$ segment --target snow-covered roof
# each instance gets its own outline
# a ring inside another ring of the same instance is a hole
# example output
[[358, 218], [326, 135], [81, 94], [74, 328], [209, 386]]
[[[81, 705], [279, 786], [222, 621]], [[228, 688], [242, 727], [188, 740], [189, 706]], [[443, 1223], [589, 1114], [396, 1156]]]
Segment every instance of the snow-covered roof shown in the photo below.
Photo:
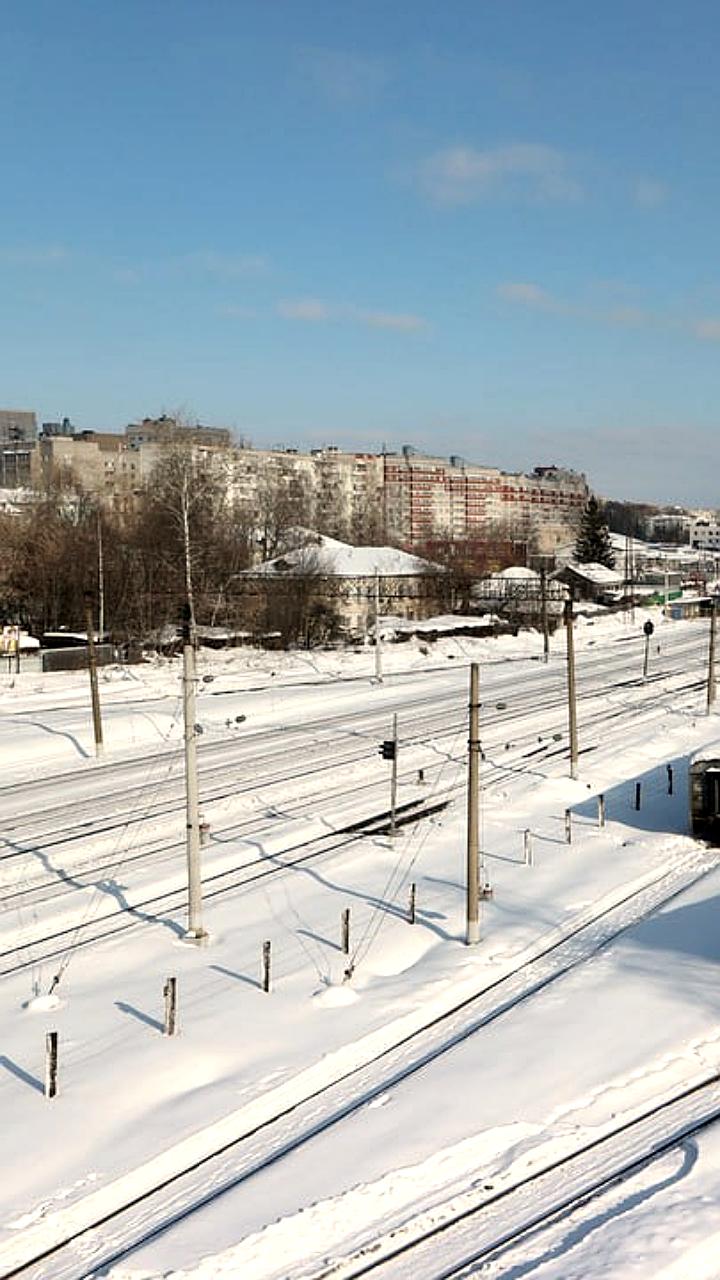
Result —
[[511, 566], [491, 575], [492, 578], [506, 580], [539, 580], [540, 575], [535, 571], [530, 568], [523, 566]]
[[261, 564], [248, 572], [252, 575], [289, 575], [296, 571], [322, 574], [328, 576], [356, 577], [371, 576], [377, 573], [381, 576], [402, 576], [444, 572], [440, 566], [399, 549], [387, 546], [356, 547], [324, 535], [314, 534], [298, 546]]
[[599, 585], [618, 586], [624, 582], [623, 576], [614, 569], [610, 569], [606, 566], [595, 562], [581, 563], [569, 562], [566, 567], [570, 571], [592, 583]]
[[392, 629], [399, 633], [423, 634], [430, 633], [452, 633], [462, 630], [484, 629], [500, 621], [496, 614], [487, 613], [480, 615], [475, 614], [467, 615], [440, 615], [420, 620], [407, 619], [393, 616], [381, 617], [381, 626], [383, 630]]

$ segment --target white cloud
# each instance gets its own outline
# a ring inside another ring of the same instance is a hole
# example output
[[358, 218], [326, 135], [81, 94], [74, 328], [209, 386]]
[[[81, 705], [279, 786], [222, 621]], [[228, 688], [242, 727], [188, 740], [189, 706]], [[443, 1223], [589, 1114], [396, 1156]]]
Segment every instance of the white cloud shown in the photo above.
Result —
[[495, 293], [504, 302], [530, 310], [573, 317], [584, 322], [600, 323], [613, 328], [631, 329], [688, 335], [703, 341], [720, 342], [720, 318], [710, 317], [699, 319], [688, 319], [676, 310], [667, 312], [631, 304], [618, 305], [610, 307], [559, 298], [533, 282], [502, 282], [496, 286]]
[[282, 300], [276, 305], [277, 314], [286, 319], [312, 323], [325, 322], [351, 322], [363, 324], [373, 328], [388, 329], [404, 332], [419, 331], [428, 327], [425, 319], [413, 313], [380, 311], [364, 309], [351, 304], [336, 304], [328, 303], [316, 298], [309, 297], [295, 300]]
[[497, 197], [510, 197], [537, 202], [575, 202], [582, 197], [582, 188], [571, 172], [569, 159], [557, 149], [542, 144], [521, 143], [482, 150], [462, 145], [441, 149], [426, 159], [421, 166], [419, 175], [421, 184], [426, 193], [438, 203], [456, 205], [478, 202]]
[[303, 75], [321, 95], [332, 103], [343, 105], [366, 104], [375, 100], [385, 87], [389, 77], [385, 61], [380, 58], [337, 49], [313, 46], [298, 50], [297, 61]]
[[261, 254], [226, 253], [208, 249], [195, 251], [170, 259], [169, 264], [173, 269], [196, 271], [224, 279], [234, 279], [263, 274], [268, 271], [270, 264], [266, 256]]
[[497, 295], [506, 301], [533, 309], [547, 311], [568, 311], [568, 306], [539, 286], [530, 282], [503, 282], [497, 286], [496, 291]]
[[634, 203], [641, 208], [656, 208], [665, 203], [668, 197], [668, 190], [665, 184], [656, 180], [647, 178], [638, 178], [632, 188], [632, 198]]
[[282, 300], [277, 305], [277, 311], [280, 316], [286, 319], [298, 320], [311, 322], [326, 321], [335, 318], [332, 308], [318, 299], [310, 298], [295, 300]]
[[360, 311], [356, 313], [357, 319], [372, 327], [390, 329], [409, 332], [427, 328], [427, 322], [420, 316], [410, 313], [392, 313], [373, 311]]
[[20, 246], [0, 248], [0, 265], [10, 266], [33, 267], [55, 266], [66, 262], [71, 256], [70, 250], [60, 245], [49, 245], [47, 246]]
[[694, 334], [700, 339], [706, 341], [720, 341], [720, 319], [716, 318], [705, 318], [696, 322], [694, 326]]

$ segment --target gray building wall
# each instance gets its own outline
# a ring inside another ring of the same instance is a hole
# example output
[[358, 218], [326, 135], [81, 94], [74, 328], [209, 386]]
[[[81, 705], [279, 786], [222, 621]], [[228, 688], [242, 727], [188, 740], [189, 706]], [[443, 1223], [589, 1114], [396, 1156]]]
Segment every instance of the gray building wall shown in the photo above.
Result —
[[0, 409], [0, 487], [11, 488], [23, 487], [30, 484], [31, 474], [31, 457], [37, 441], [37, 421], [35, 412], [9, 409]]

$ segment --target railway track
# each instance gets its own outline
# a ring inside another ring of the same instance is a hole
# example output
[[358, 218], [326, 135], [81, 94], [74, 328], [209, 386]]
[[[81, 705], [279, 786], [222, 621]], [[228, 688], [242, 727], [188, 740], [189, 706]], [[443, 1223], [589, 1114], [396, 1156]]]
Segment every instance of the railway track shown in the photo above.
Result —
[[[178, 746], [170, 746], [152, 753], [118, 761], [92, 762], [70, 772], [0, 786], [0, 803], [5, 814], [4, 832], [17, 839], [47, 837], [59, 831], [76, 830], [78, 839], [88, 836], [87, 823], [77, 823], [76, 813], [85, 787], [96, 793], [106, 788], [106, 780], [117, 779], [122, 788], [123, 808], [108, 810], [102, 795], [94, 794], [93, 805], [106, 807], [94, 821], [119, 826], [138, 820], [133, 807], [127, 808], [128, 797], [143, 797], [147, 791], [147, 774], [159, 760], [179, 758]], [[384, 705], [382, 711], [342, 712], [333, 716], [304, 721], [301, 729], [283, 727], [266, 733], [244, 728], [241, 740], [201, 741], [199, 745], [200, 782], [208, 788], [207, 803], [256, 787], [258, 775], [269, 774], [262, 781], [286, 781], [303, 777], [308, 770], [287, 771], [288, 757], [296, 745], [305, 750], [308, 734], [333, 732], [333, 750], [338, 751], [341, 732], [371, 738], [383, 732], [381, 719], [390, 713]], [[540, 702], [546, 709], [563, 706], [565, 697], [562, 672], [556, 667], [534, 666], [518, 684], [515, 672], [505, 673], [505, 661], [493, 670], [493, 681], [481, 691], [485, 703], [511, 697], [514, 705], [498, 717], [510, 724]], [[637, 668], [625, 655], [589, 654], [584, 653], [578, 698], [582, 701], [608, 690], [607, 678], [612, 669]], [[442, 704], [428, 714], [429, 691], [406, 697], [396, 707], [405, 716], [419, 710], [431, 734], [433, 725], [450, 715], [461, 716], [467, 701], [466, 689], [458, 688], [431, 699]], [[49, 791], [55, 785], [70, 785], [72, 780], [73, 800], [43, 808], [43, 823], [25, 818], [35, 790]], [[663, 682], [686, 672], [666, 671], [654, 672], [646, 683], [628, 672], [613, 687], [633, 687]], [[180, 810], [183, 801], [178, 780], [173, 779], [174, 792], [168, 800], [158, 802], [157, 812], [160, 816]], [[674, 661], [689, 655], [701, 661], [695, 634], [673, 647]], [[211, 781], [220, 769], [233, 771], [227, 785], [211, 790]], [[363, 757], [362, 750], [344, 753], [349, 764]], [[603, 678], [600, 687], [590, 685], [596, 674]], [[278, 737], [277, 745], [267, 746], [266, 737]], [[278, 762], [283, 764], [282, 772], [271, 772]], [[13, 854], [11, 850], [0, 858], [0, 863]], [[266, 741], [258, 751], [258, 739]], [[131, 780], [139, 769], [141, 778]], [[447, 666], [439, 670], [448, 675]]]
[[[115, 909], [100, 916], [81, 911], [80, 919], [48, 933], [33, 936], [25, 927], [17, 943], [0, 952], [0, 977], [8, 976], [43, 964], [74, 949], [118, 935], [145, 923], [163, 923], [184, 911], [187, 905], [186, 888], [181, 887], [138, 896], [111, 894], [119, 900]], [[289, 844], [274, 855], [271, 863], [258, 861], [257, 857], [222, 871], [206, 871], [202, 877], [204, 901], [209, 901], [303, 867], [310, 863], [353, 845], [360, 838], [378, 833], [378, 824], [386, 814], [383, 810], [362, 821], [345, 824], [330, 834]], [[509, 772], [521, 776], [527, 768], [537, 769], [540, 764], [565, 753], [551, 734], [541, 746], [537, 746], [537, 733], [530, 733], [521, 739], [522, 746], [532, 743], [527, 749], [509, 754], [501, 751], [497, 759], [487, 755], [487, 766], [502, 782], [506, 781]], [[465, 790], [464, 778], [434, 798], [434, 802], [416, 800], [399, 807], [407, 821], [416, 821], [446, 805]], [[593, 740], [585, 743], [585, 752], [592, 751], [602, 739], [609, 724], [624, 718], [626, 710], [612, 707], [594, 718]], [[0, 901], [5, 909], [15, 908], [20, 912], [38, 903], [38, 887], [13, 891]], [[257, 836], [256, 818], [224, 829], [223, 839], [241, 839], [251, 831]], [[64, 897], [78, 889], [97, 888], [96, 878], [83, 883], [72, 874], [67, 892], [53, 895]], [[178, 849], [172, 844], [138, 853], [135, 858], [145, 861], [149, 855]], [[690, 681], [681, 686], [684, 691], [694, 690], [698, 683]], [[96, 877], [102, 874], [103, 867], [94, 866], [89, 873]], [[118, 860], [116, 856], [111, 869], [117, 870]]]
[[[85, 847], [89, 839], [182, 813], [185, 803], [184, 790], [178, 782], [171, 797], [148, 804], [139, 810], [138, 805], [88, 820], [68, 822], [67, 815], [76, 815], [77, 804], [68, 804], [51, 812], [52, 827], [45, 831], [28, 821], [10, 823], [4, 830], [5, 849], [0, 856], [0, 869], [4, 872], [14, 861], [33, 860], [51, 850], [79, 843]], [[331, 765], [324, 759], [308, 766], [306, 762], [287, 768], [288, 746], [272, 753], [272, 759], [283, 759], [283, 771], [268, 772], [268, 758], [260, 759], [255, 766], [262, 776], [247, 777], [245, 772], [224, 779], [222, 785], [214, 789], [206, 785], [203, 791], [204, 807], [246, 794], [261, 796], [274, 786], [324, 775]], [[401, 744], [403, 749], [451, 740], [464, 731], [464, 718], [447, 721], [447, 707], [404, 729]], [[498, 749], [514, 727], [527, 718], [528, 708], [522, 700], [512, 707], [493, 708], [493, 720], [483, 728], [483, 742], [488, 753]], [[348, 749], [333, 744], [333, 771], [367, 760], [367, 745], [365, 741]], [[21, 893], [52, 880], [54, 872], [48, 871], [42, 877], [23, 876], [23, 889], [19, 891], [13, 883], [8, 894], [0, 889], [0, 904], [9, 903]], [[559, 729], [559, 720], [544, 729], [534, 753], [537, 758], [547, 758], [560, 753], [547, 738]], [[618, 691], [628, 688], [646, 687], [654, 693], [657, 683], [665, 684], [669, 676], [657, 676], [654, 681], [628, 681], [615, 686]], [[515, 750], [538, 742], [537, 730], [511, 734]], [[88, 863], [72, 866], [73, 875], [88, 872], [101, 873], [104, 867], [115, 865], [111, 859], [107, 864]], [[546, 700], [543, 705], [543, 716], [553, 712], [564, 713], [565, 701], [564, 696]], [[324, 804], [347, 794], [347, 788], [331, 791], [324, 785], [320, 793]], [[685, 682], [672, 688], [673, 695], [700, 688], [701, 681]], [[596, 723], [620, 717], [623, 713], [609, 710], [596, 717]], [[598, 697], [596, 692], [587, 692], [580, 700], [581, 704]], [[299, 810], [314, 803], [311, 797], [298, 803]], [[246, 827], [242, 826], [231, 828], [239, 836]], [[247, 823], [257, 822], [256, 814]], [[148, 853], [157, 852], [156, 845]]]
[[[143, 923], [161, 923], [187, 909], [187, 889], [183, 887], [124, 902], [114, 910], [99, 917], [85, 918], [37, 938], [28, 938], [0, 952], [0, 978], [37, 967], [59, 956], [128, 931]], [[202, 877], [204, 902], [301, 867], [356, 843], [361, 838], [385, 833], [388, 829], [389, 811], [383, 810], [363, 820], [352, 822], [331, 833], [290, 845], [274, 853], [267, 862], [258, 858], [223, 871], [205, 872]], [[413, 801], [397, 806], [396, 826], [401, 827], [438, 813], [449, 804], [449, 797], [438, 796], [431, 802]], [[176, 932], [183, 934], [182, 926], [176, 926]]]
[[[581, 913], [570, 928], [541, 942], [531, 956], [476, 992], [403, 1034], [378, 1052], [373, 1050], [339, 1075], [322, 1081], [322, 1065], [309, 1072], [294, 1099], [274, 1102], [272, 1093], [251, 1106], [251, 1112], [226, 1119], [221, 1142], [211, 1134], [206, 1151], [195, 1146], [192, 1161], [179, 1152], [175, 1166], [167, 1155], [135, 1172], [128, 1182], [103, 1189], [27, 1231], [19, 1238], [0, 1247], [0, 1275], [6, 1280], [84, 1280], [130, 1255], [136, 1248], [241, 1185], [264, 1168], [306, 1144], [389, 1089], [395, 1087], [538, 994], [595, 955], [649, 913], [671, 901], [715, 867], [702, 852], [694, 849], [665, 871], [646, 878], [597, 911]], [[714, 1122], [720, 1111], [716, 1077], [704, 1082], [709, 1102], [704, 1114], [692, 1118], [692, 1125]], [[377, 1255], [361, 1259], [362, 1270], [347, 1273], [361, 1275], [390, 1261]], [[404, 1273], [416, 1280], [422, 1273], [416, 1270]], [[691, 1090], [674, 1100], [680, 1105]], [[653, 1109], [652, 1115], [664, 1109], [664, 1102]], [[500, 1247], [496, 1232], [491, 1247]], [[435, 1270], [427, 1275], [454, 1274]], [[517, 1230], [529, 1230], [527, 1220]], [[355, 1051], [362, 1055], [362, 1041]]]
[[640, 1114], [613, 1127], [610, 1131], [581, 1143], [576, 1149], [497, 1189], [485, 1190], [457, 1210], [434, 1209], [434, 1225], [406, 1227], [392, 1237], [377, 1241], [346, 1261], [324, 1266], [311, 1274], [313, 1280], [359, 1280], [370, 1275], [376, 1280], [442, 1280], [478, 1274], [477, 1269], [506, 1253], [533, 1234], [591, 1202], [720, 1120], [720, 1077], [717, 1072], [644, 1109]]

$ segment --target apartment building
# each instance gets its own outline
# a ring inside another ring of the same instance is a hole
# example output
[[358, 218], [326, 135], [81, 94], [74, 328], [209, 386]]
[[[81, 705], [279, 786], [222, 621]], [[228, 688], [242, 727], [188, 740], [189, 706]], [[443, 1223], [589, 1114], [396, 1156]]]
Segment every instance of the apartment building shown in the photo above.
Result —
[[715, 516], [707, 515], [694, 520], [691, 528], [690, 543], [693, 549], [708, 551], [714, 553], [720, 552], [720, 520]]
[[319, 527], [332, 536], [343, 538], [359, 537], [372, 541], [384, 531], [383, 498], [383, 456], [364, 453], [346, 453], [332, 447], [301, 453], [293, 449], [262, 450], [243, 448], [234, 450], [228, 462], [231, 498], [237, 505], [254, 510], [260, 520], [275, 507], [282, 510], [296, 522], [311, 528]]
[[35, 412], [24, 410], [2, 409], [0, 413], [0, 488], [19, 488], [31, 485], [32, 457], [37, 439], [37, 422]]
[[511, 473], [466, 462], [455, 455], [448, 459], [427, 457], [405, 448], [400, 455], [384, 455], [384, 503], [388, 535], [416, 545], [432, 538], [443, 537], [454, 539], [484, 535], [492, 528], [526, 541], [532, 540], [540, 551], [552, 551], [557, 544], [567, 538], [587, 500], [588, 486], [584, 475], [554, 466], [537, 467], [531, 474]]
[[118, 510], [124, 510], [131, 506], [135, 496], [149, 479], [156, 459], [145, 457], [129, 450], [123, 437], [115, 433], [89, 431], [41, 435], [33, 460], [33, 484], [39, 488], [47, 488], [53, 485], [71, 490], [76, 488]]
[[0, 410], [0, 484], [6, 487], [31, 482], [41, 488], [52, 482], [78, 487], [120, 510], [129, 507], [148, 482], [165, 448], [180, 437], [199, 453], [212, 458], [226, 482], [231, 505], [252, 512], [262, 536], [263, 524], [290, 522], [317, 529], [342, 540], [379, 545], [388, 540], [413, 547], [437, 539], [483, 538], [489, 534], [532, 544], [537, 551], [549, 553], [571, 536], [589, 493], [584, 475], [554, 466], [537, 467], [530, 474], [508, 473], [454, 456], [447, 458], [423, 455], [408, 446], [396, 453], [344, 452], [332, 445], [303, 452], [293, 449], [260, 449], [233, 445], [230, 431], [224, 428], [187, 427], [166, 416], [128, 424], [123, 434], [75, 430], [68, 419], [45, 425], [37, 446], [35, 414]]

